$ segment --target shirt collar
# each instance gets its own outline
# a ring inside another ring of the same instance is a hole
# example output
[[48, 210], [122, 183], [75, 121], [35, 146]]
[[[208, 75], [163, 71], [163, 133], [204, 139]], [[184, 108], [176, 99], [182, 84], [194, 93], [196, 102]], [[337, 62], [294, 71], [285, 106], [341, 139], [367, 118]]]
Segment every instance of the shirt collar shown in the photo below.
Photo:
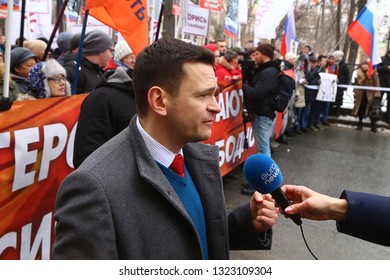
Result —
[[[154, 139], [145, 131], [140, 123], [139, 118], [137, 115], [136, 120], [136, 124], [139, 131], [145, 142], [146, 146], [151, 154], [154, 160], [161, 164], [162, 165], [167, 168], [169, 168], [175, 157], [175, 154], [171, 151], [162, 145]], [[182, 148], [179, 153], [179, 154], [183, 155], [183, 153]]]

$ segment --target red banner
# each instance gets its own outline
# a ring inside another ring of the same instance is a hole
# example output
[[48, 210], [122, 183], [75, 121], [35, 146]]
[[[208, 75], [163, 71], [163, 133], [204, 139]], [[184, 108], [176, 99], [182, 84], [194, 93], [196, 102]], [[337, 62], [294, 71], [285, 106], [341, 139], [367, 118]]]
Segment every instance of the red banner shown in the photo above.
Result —
[[73, 169], [73, 149], [74, 135], [80, 106], [86, 95], [80, 95], [72, 97], [55, 98], [27, 101], [15, 102], [11, 110], [0, 113], [0, 251], [0, 259], [50, 259], [51, 247], [54, 237], [54, 225], [53, 212], [57, 190], [63, 180]]
[[218, 102], [222, 109], [220, 113], [216, 115], [213, 126], [211, 138], [205, 142], [216, 145], [220, 147], [219, 156], [219, 163], [222, 175], [225, 175], [241, 164], [251, 155], [255, 153], [255, 143], [251, 125], [248, 123], [246, 127], [246, 132], [249, 148], [245, 150], [243, 145], [245, 137], [242, 114], [243, 94], [241, 87], [241, 83], [224, 88], [225, 89], [218, 95]]

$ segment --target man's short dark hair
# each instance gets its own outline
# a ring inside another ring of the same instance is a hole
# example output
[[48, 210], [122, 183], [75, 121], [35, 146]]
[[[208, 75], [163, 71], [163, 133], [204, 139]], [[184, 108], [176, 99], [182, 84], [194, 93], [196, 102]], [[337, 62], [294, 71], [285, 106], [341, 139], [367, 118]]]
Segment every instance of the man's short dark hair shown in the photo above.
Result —
[[133, 87], [136, 100], [138, 114], [142, 116], [146, 114], [149, 106], [147, 97], [149, 89], [154, 86], [158, 86], [170, 93], [174, 95], [178, 93], [182, 81], [186, 74], [183, 68], [183, 63], [196, 62], [200, 62], [209, 65], [213, 67], [215, 59], [214, 53], [203, 47], [194, 45], [177, 39], [167, 38], [162, 38], [144, 49], [138, 54], [134, 68], [133, 79]]
[[320, 61], [325, 58], [326, 60], [327, 56], [325, 55], [319, 55], [318, 57], [318, 61]]

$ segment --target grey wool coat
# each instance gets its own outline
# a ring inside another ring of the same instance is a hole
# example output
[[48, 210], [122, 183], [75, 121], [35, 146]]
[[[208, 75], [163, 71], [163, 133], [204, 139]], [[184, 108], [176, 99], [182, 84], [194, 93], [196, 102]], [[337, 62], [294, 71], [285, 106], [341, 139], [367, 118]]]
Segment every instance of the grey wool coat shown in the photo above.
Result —
[[[60, 259], [202, 259], [200, 240], [192, 220], [174, 190], [149, 152], [141, 135], [136, 126], [136, 117], [131, 120], [129, 127], [106, 143], [85, 160], [82, 165], [64, 180], [58, 191], [54, 216], [56, 221], [56, 239], [53, 246], [52, 258]], [[209, 257], [211, 259], [229, 259], [229, 249], [271, 249], [272, 229], [260, 234], [255, 231], [251, 222], [248, 204], [226, 213], [222, 182], [218, 162], [218, 147], [194, 142], [183, 147], [185, 163], [197, 188], [204, 209]]]

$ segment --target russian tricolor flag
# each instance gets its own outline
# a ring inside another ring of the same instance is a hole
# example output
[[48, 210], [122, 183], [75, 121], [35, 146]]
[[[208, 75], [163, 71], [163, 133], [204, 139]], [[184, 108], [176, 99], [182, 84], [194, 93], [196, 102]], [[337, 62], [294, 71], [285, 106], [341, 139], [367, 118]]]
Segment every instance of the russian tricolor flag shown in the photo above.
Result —
[[378, 45], [377, 20], [377, 0], [368, 0], [367, 4], [359, 14], [354, 22], [348, 27], [347, 33], [364, 51], [370, 58], [370, 63], [368, 73], [368, 75], [370, 78], [374, 71], [374, 66], [381, 62], [381, 58], [379, 54]]
[[296, 40], [295, 17], [294, 19], [294, 8], [292, 7], [289, 11], [287, 17], [287, 18], [284, 29], [284, 33], [282, 39], [280, 50], [281, 55], [284, 57], [286, 53], [291, 51], [291, 42]]

